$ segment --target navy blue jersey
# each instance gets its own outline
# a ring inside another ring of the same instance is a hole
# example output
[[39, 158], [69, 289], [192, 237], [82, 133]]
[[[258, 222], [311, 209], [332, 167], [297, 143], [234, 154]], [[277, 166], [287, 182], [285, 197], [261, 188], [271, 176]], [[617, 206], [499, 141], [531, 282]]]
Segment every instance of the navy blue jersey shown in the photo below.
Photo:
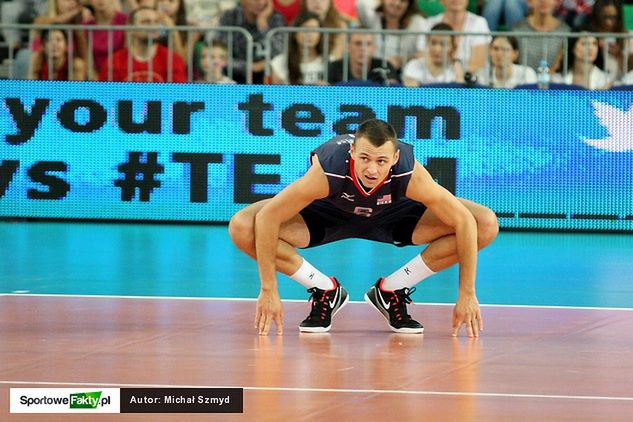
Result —
[[387, 208], [393, 203], [404, 198], [414, 168], [415, 160], [413, 153], [413, 146], [399, 141], [400, 156], [397, 163], [391, 168], [386, 180], [372, 189], [368, 193], [362, 186], [357, 186], [358, 182], [351, 168], [350, 146], [354, 140], [354, 134], [337, 136], [316, 148], [311, 154], [317, 156], [327, 178], [329, 186], [329, 195], [322, 200], [328, 202], [337, 208], [349, 213], [369, 217], [375, 216]]

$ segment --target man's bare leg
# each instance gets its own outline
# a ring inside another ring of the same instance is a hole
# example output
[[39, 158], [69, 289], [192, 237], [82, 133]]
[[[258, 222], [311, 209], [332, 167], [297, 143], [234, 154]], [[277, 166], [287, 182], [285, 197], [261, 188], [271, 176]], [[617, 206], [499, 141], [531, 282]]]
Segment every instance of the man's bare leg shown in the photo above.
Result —
[[[413, 244], [429, 244], [421, 254], [423, 260], [433, 272], [437, 272], [449, 267], [458, 262], [456, 237], [452, 228], [447, 226], [435, 215], [428, 209], [420, 219], [412, 235]], [[473, 215], [477, 224], [478, 248], [482, 249], [493, 241], [498, 233], [498, 224], [496, 216], [491, 210], [486, 207], [468, 200], [459, 199]]]
[[[308, 229], [300, 215], [298, 215], [289, 221], [283, 224], [280, 230], [280, 237], [277, 248], [276, 269], [286, 275], [292, 275], [300, 268], [303, 259], [296, 250], [297, 247], [304, 247], [308, 245], [310, 236]], [[229, 224], [229, 233], [235, 245], [241, 250], [252, 258], [256, 259], [255, 235], [254, 226], [257, 212], [266, 204], [267, 199], [250, 205], [234, 215]]]

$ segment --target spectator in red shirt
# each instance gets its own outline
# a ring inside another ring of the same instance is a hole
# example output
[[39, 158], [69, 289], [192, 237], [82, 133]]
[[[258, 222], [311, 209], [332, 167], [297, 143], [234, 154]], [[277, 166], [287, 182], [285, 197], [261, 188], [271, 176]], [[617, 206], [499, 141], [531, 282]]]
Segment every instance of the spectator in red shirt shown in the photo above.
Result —
[[[105, 81], [161, 82], [187, 82], [184, 60], [176, 53], [159, 44], [157, 40], [160, 34], [156, 31], [139, 30], [130, 32], [130, 46], [114, 53], [112, 59], [112, 69], [106, 64], [100, 73], [100, 80]], [[158, 26], [160, 22], [159, 14], [154, 8], [140, 7], [132, 12], [129, 19], [130, 25], [145, 26]]]

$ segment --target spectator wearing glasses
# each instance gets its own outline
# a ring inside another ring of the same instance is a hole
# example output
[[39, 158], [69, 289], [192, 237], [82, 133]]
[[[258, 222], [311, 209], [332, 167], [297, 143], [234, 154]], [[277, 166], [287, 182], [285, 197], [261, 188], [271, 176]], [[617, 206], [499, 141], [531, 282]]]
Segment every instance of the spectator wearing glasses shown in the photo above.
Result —
[[519, 56], [519, 42], [515, 37], [507, 36], [494, 36], [490, 46], [489, 53], [491, 66], [487, 69], [483, 69], [478, 72], [477, 77], [478, 83], [495, 88], [513, 88], [518, 85], [536, 83], [537, 79], [534, 69], [516, 63]]

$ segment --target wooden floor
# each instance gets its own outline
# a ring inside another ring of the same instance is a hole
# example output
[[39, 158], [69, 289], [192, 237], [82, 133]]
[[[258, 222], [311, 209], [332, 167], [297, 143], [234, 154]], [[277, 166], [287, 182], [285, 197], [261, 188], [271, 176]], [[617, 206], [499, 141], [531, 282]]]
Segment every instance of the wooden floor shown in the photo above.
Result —
[[[633, 310], [535, 307], [485, 306], [483, 310], [486, 323], [484, 335], [478, 339], [450, 337], [450, 305], [416, 304], [410, 312], [426, 326], [424, 335], [392, 334], [377, 312], [364, 303], [352, 302], [338, 314], [330, 334], [299, 334], [296, 324], [309, 312], [307, 301], [286, 301], [285, 335], [261, 337], [252, 330], [253, 300], [7, 295], [0, 297], [0, 420], [20, 421], [43, 420], [235, 420], [278, 421], [383, 420], [406, 421], [435, 420], [472, 421], [630, 420], [633, 409], [633, 335]], [[114, 387], [169, 386], [244, 387], [244, 414], [238, 415], [43, 415], [8, 414], [8, 388], [25, 387]]]
[[[0, 379], [0, 421], [128, 420], [299, 421], [630, 421], [633, 410], [633, 259], [633, 236], [622, 234], [519, 233], [503, 231], [495, 242], [479, 254], [477, 289], [486, 327], [480, 339], [451, 338], [451, 313], [458, 277], [455, 267], [437, 274], [417, 286], [411, 313], [425, 325], [424, 335], [400, 335], [390, 332], [377, 312], [361, 301], [364, 293], [379, 276], [389, 274], [419, 252], [419, 248], [399, 248], [353, 239], [302, 252], [312, 264], [343, 282], [353, 301], [336, 316], [331, 334], [299, 334], [297, 325], [310, 310], [305, 289], [284, 276], [278, 281], [286, 312], [284, 336], [259, 337], [252, 327], [259, 285], [255, 263], [231, 246], [225, 226], [210, 226], [21, 222], [0, 222]], [[223, 414], [9, 415], [9, 389], [13, 387], [244, 387], [244, 414]]]

